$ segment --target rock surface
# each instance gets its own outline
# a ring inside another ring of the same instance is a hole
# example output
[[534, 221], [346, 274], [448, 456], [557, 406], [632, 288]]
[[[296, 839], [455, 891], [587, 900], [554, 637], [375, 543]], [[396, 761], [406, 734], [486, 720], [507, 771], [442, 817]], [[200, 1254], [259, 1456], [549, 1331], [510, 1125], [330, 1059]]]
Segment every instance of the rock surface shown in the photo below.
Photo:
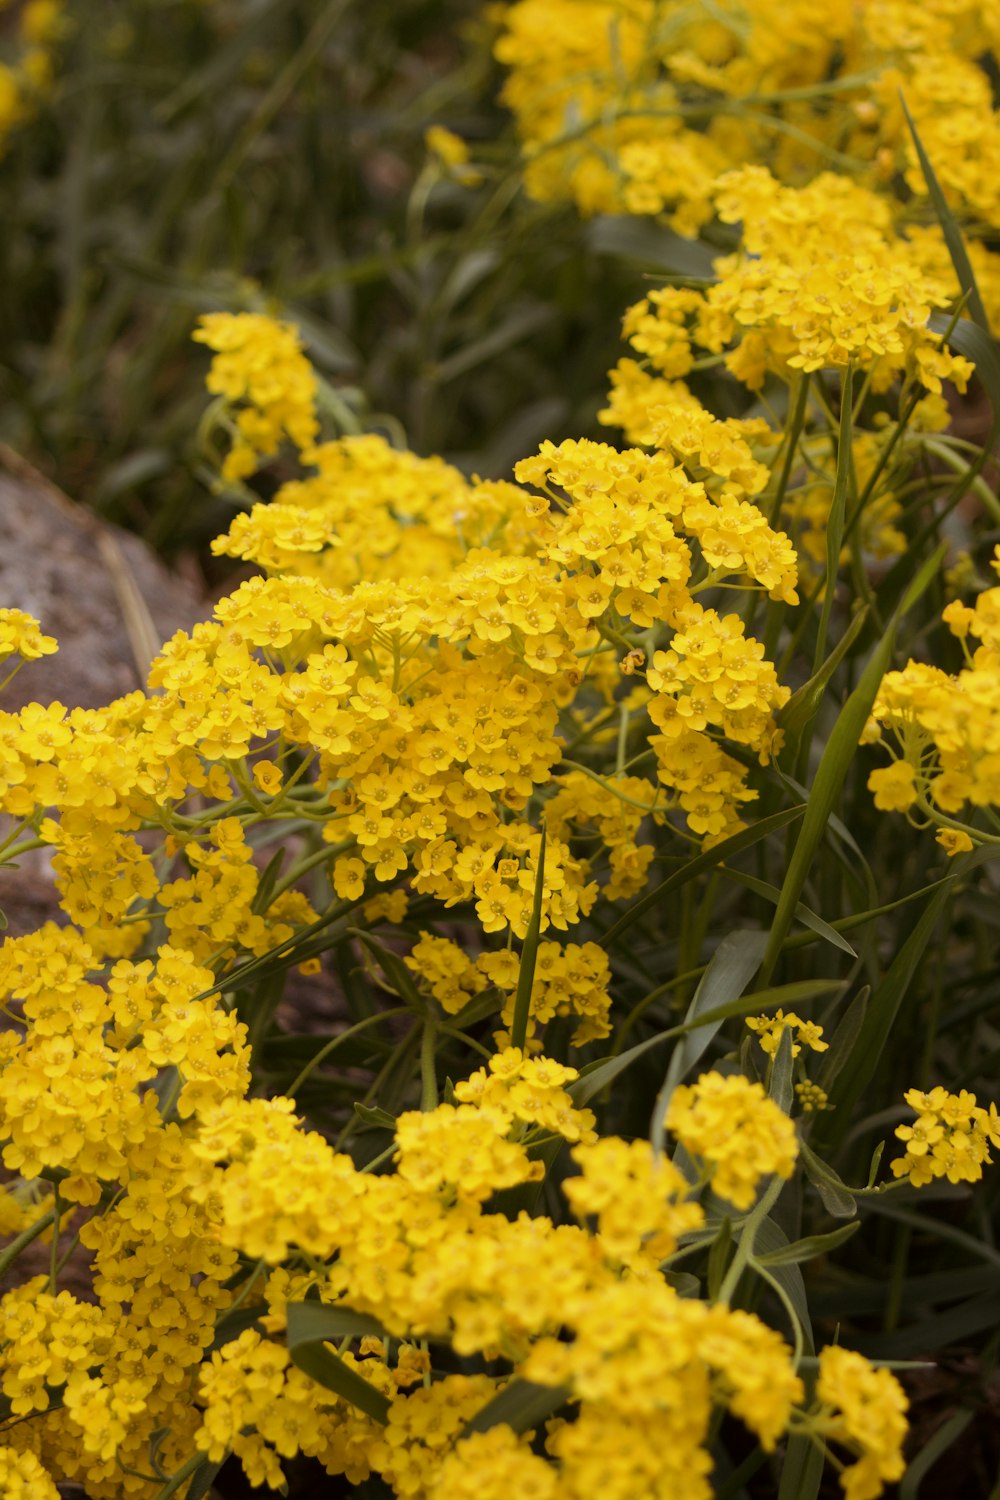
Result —
[[26, 664], [4, 692], [0, 707], [10, 712], [30, 701], [59, 701], [69, 707], [98, 707], [143, 685], [145, 666], [166, 638], [209, 614], [210, 605], [193, 583], [168, 571], [141, 539], [98, 520], [0, 449], [0, 607], [23, 609], [38, 618], [45, 632], [59, 640], [59, 654]]

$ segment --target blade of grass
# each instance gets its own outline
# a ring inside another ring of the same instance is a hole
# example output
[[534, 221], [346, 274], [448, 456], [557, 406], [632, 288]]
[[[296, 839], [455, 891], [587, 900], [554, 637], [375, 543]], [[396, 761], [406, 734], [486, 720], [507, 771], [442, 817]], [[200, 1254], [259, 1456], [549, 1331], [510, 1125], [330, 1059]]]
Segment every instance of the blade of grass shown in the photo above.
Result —
[[611, 1058], [597, 1060], [581, 1073], [580, 1078], [570, 1085], [569, 1091], [577, 1105], [585, 1105], [643, 1054], [665, 1042], [693, 1030], [740, 1015], [752, 1014], [776, 1007], [793, 1006], [840, 991], [844, 986], [838, 980], [805, 980], [760, 990], [749, 996], [743, 996], [672, 1028]]
[[524, 1049], [527, 1036], [531, 999], [540, 935], [544, 880], [546, 828], [542, 823], [531, 917], [522, 947], [511, 1030], [511, 1043], [513, 1047]]
[[804, 804], [780, 811], [745, 829], [698, 855], [633, 904], [599, 941], [607, 949], [637, 920], [658, 905], [664, 897], [701, 874], [785, 827], [805, 812]]
[[854, 366], [849, 362], [843, 377], [841, 396], [841, 408], [834, 487], [826, 531], [826, 577], [814, 656], [813, 671], [814, 676], [819, 673], [823, 665], [846, 521], [847, 496], [853, 470], [853, 394]]
[[966, 304], [971, 317], [988, 336], [990, 331], [989, 323], [961, 231], [949, 207], [943, 191], [922, 142], [902, 91], [899, 95], [901, 105], [913, 142], [922, 173], [926, 182], [930, 199], [941, 228], [960, 287], [966, 298]]
[[926, 561], [901, 601], [883, 637], [872, 654], [857, 687], [845, 705], [824, 748], [783, 885], [760, 975], [762, 986], [769, 983], [785, 939], [789, 932], [807, 875], [845, 781], [882, 678], [891, 660], [899, 621], [938, 573], [944, 553], [943, 547]]

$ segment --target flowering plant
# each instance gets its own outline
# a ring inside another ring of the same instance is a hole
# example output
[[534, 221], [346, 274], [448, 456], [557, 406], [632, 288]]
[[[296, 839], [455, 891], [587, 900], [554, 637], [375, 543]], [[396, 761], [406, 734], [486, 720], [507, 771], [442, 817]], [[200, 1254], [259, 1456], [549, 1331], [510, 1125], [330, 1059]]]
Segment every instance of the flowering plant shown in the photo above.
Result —
[[[713, 104], [715, 128], [667, 142], [721, 164], [671, 211], [682, 228], [717, 219], [733, 236], [705, 285], [656, 288], [630, 308], [601, 423], [624, 432], [625, 447], [588, 438], [545, 441], [504, 480], [481, 480], [368, 432], [333, 432], [336, 406], [291, 323], [259, 313], [207, 313], [194, 336], [212, 351], [204, 435], [221, 495], [241, 503], [213, 552], [254, 569], [201, 624], [164, 644], [142, 689], [94, 711], [37, 704], [0, 716], [2, 860], [47, 850], [64, 920], [3, 941], [0, 1082], [5, 1270], [26, 1268], [0, 1302], [0, 1476], [11, 1495], [53, 1496], [69, 1480], [93, 1497], [202, 1497], [227, 1462], [276, 1490], [300, 1454], [359, 1488], [375, 1477], [396, 1496], [711, 1497], [772, 1464], [784, 1496], [831, 1461], [848, 1500], [871, 1500], [903, 1474], [907, 1399], [891, 1361], [815, 1335], [802, 1270], [844, 1245], [868, 1210], [977, 1181], [1000, 1139], [997, 1106], [911, 1074], [889, 1112], [901, 1149], [882, 1172], [882, 1139], [862, 1175], [849, 1137], [897, 1016], [945, 904], [977, 880], [997, 848], [995, 588], [943, 612], [966, 657], [956, 677], [920, 661], [891, 671], [899, 631], [940, 587], [938, 530], [981, 472], [953, 436], [942, 383], [962, 392], [975, 372], [996, 395], [979, 287], [874, 186], [823, 173], [800, 187], [782, 154], [725, 155], [729, 115]], [[507, 11], [508, 93], [537, 154], [579, 200], [582, 180], [545, 109], [564, 110], [577, 73], [543, 105], [522, 42], [557, 11], [587, 11], [586, 163], [614, 147], [600, 205], [662, 213], [637, 133], [619, 135], [599, 48], [614, 43], [627, 85], [620, 118], [649, 123], [647, 81], [675, 108], [688, 86], [747, 104], [749, 88], [793, 92], [788, 58], [761, 59], [763, 27], [682, 26], [668, 48], [648, 46], [672, 6], [522, 2]], [[940, 880], [885, 904], [840, 808], [854, 764], [865, 765], [876, 807], [934, 827], [950, 859]], [[289, 1030], [296, 985], [319, 972], [337, 986], [338, 1028], [326, 1037]], [[41, 621], [0, 610], [0, 653], [14, 669], [55, 649]], [[982, 29], [953, 5], [937, 23], [957, 28], [956, 77], [976, 70]], [[882, 917], [919, 899], [925, 905], [897, 952], [866, 939]], [[726, 378], [736, 414], [718, 415], [697, 394], [705, 370]], [[461, 146], [440, 133], [430, 144], [443, 164], [479, 181]], [[901, 22], [891, 8], [871, 19], [871, 47], [892, 52]], [[842, 883], [858, 900], [830, 922], [814, 900]], [[639, 1123], [624, 1085], [645, 1075], [649, 1108]], [[869, 745], [888, 730], [900, 751], [875, 769]], [[859, 38], [839, 31], [820, 48], [852, 56]]]

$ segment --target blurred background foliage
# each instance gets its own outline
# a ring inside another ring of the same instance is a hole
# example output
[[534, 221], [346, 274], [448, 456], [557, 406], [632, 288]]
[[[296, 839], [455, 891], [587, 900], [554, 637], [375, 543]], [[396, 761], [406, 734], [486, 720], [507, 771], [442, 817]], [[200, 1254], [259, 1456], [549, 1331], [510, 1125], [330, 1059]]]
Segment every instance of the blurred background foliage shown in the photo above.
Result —
[[[592, 432], [608, 369], [618, 354], [618, 312], [635, 293], [635, 256], [584, 235], [572, 210], [531, 204], [522, 194], [512, 127], [498, 104], [493, 25], [476, 0], [141, 0], [128, 6], [95, 0], [67, 12], [57, 41], [52, 89], [30, 123], [10, 132], [0, 170], [0, 437], [75, 498], [142, 535], [167, 557], [203, 544], [227, 522], [230, 508], [193, 487], [206, 360], [189, 338], [196, 314], [213, 309], [268, 311], [298, 322], [321, 372], [347, 401], [339, 416], [493, 478], [543, 438]], [[443, 123], [470, 144], [476, 171], [455, 174], [426, 149], [425, 131]]]

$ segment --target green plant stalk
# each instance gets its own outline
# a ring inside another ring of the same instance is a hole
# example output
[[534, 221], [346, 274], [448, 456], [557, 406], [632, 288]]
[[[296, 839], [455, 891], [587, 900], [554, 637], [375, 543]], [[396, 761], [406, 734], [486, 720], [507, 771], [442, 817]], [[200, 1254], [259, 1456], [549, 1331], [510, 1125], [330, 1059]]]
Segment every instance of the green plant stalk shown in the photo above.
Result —
[[55, 1219], [56, 1210], [54, 1205], [33, 1224], [16, 1237], [0, 1256], [0, 1278], [4, 1275], [11, 1264], [21, 1252], [25, 1248], [41, 1235]]
[[719, 1291], [717, 1302], [728, 1305], [734, 1295], [741, 1277], [752, 1259], [755, 1238], [759, 1227], [777, 1201], [785, 1184], [784, 1178], [773, 1177], [757, 1203], [744, 1222], [737, 1244], [734, 1256]]

